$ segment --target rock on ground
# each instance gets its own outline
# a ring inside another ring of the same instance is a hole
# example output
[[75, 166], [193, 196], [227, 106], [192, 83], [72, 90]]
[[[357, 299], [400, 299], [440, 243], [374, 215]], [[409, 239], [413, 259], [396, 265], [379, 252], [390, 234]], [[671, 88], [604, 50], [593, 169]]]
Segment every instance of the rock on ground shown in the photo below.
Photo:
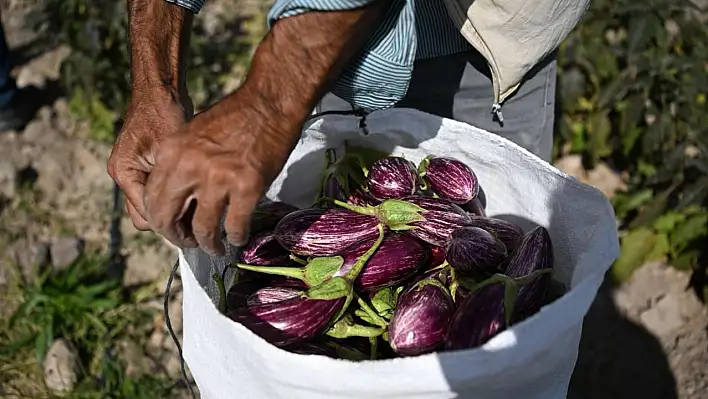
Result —
[[58, 395], [63, 395], [68, 393], [73, 390], [74, 386], [78, 380], [80, 371], [78, 361], [78, 355], [70, 342], [63, 339], [57, 339], [52, 344], [48, 351], [44, 362], [45, 384], [52, 392]]

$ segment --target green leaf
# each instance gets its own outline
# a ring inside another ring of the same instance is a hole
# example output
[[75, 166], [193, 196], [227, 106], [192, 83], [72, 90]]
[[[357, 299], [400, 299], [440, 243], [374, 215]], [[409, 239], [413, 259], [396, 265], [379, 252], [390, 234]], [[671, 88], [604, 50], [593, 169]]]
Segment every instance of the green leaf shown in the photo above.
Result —
[[598, 158], [606, 157], [612, 154], [612, 149], [609, 144], [610, 142], [611, 124], [608, 115], [608, 111], [603, 111], [597, 112], [590, 116], [588, 123], [588, 133], [591, 140], [590, 149], [596, 162]]
[[697, 239], [705, 236], [708, 232], [708, 213], [702, 213], [687, 218], [684, 222], [677, 226], [670, 238], [672, 246], [672, 251], [675, 256]]
[[656, 261], [663, 260], [667, 258], [669, 254], [671, 249], [668, 236], [666, 233], [656, 234], [654, 244], [650, 251], [646, 257], [646, 261]]
[[649, 12], [641, 14], [635, 14], [629, 19], [627, 48], [629, 53], [635, 53], [643, 51], [656, 36], [659, 30], [663, 29], [662, 22], [655, 14]]
[[35, 336], [35, 345], [34, 349], [35, 353], [35, 357], [37, 361], [37, 364], [42, 364], [44, 359], [45, 354], [47, 347], [47, 335], [45, 329], [40, 329], [39, 333]]
[[701, 253], [697, 250], [687, 252], [683, 253], [678, 257], [671, 261], [671, 266], [678, 270], [689, 271], [697, 264], [700, 254]]
[[685, 214], [674, 211], [669, 211], [660, 217], [654, 222], [653, 226], [656, 231], [660, 233], [668, 233], [673, 231], [679, 223], [683, 222], [686, 218]]
[[616, 282], [623, 282], [630, 278], [634, 271], [638, 268], [643, 265], [647, 256], [651, 251], [656, 240], [656, 236], [653, 230], [649, 228], [643, 227], [629, 232], [621, 240], [621, 253], [619, 257], [612, 266], [611, 275]]

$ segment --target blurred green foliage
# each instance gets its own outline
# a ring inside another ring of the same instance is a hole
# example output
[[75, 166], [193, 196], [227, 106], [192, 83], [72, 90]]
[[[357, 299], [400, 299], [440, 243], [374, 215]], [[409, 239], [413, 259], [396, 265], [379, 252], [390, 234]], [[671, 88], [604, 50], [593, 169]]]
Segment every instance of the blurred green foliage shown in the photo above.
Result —
[[[37, 365], [41, 365], [52, 342], [58, 337], [70, 341], [77, 351], [78, 359], [79, 379], [71, 397], [78, 398], [110, 398], [123, 399], [168, 397], [175, 383], [164, 377], [127, 375], [125, 361], [118, 353], [120, 339], [133, 339], [149, 334], [156, 310], [145, 306], [138, 292], [130, 293], [122, 286], [122, 276], [106, 274], [107, 259], [99, 257], [81, 257], [65, 270], [46, 270], [32, 282], [20, 281], [14, 289], [18, 293], [10, 296], [10, 301], [17, 304], [9, 315], [0, 319], [0, 382], [4, 394], [14, 397], [29, 397], [38, 398], [51, 396], [41, 385], [41, 372]], [[27, 387], [27, 376], [37, 387]]]
[[692, 284], [698, 296], [708, 299], [708, 283], [706, 277], [708, 246], [708, 71], [708, 16], [688, 1], [655, 0], [649, 1], [626, 0], [594, 0], [582, 23], [563, 45], [559, 55], [559, 92], [562, 110], [556, 142], [556, 156], [565, 150], [581, 154], [586, 168], [592, 168], [599, 160], [628, 177], [627, 189], [612, 199], [622, 232], [622, 254], [613, 267], [612, 273], [616, 280], [624, 280], [646, 261], [665, 259], [676, 268], [694, 271]]

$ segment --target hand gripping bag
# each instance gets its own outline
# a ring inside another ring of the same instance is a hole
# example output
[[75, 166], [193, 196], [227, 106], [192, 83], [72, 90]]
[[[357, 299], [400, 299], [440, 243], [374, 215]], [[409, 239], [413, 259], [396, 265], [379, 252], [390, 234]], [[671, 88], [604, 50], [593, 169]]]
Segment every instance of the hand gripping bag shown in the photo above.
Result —
[[609, 267], [620, 253], [613, 210], [608, 200], [601, 192], [570, 177], [508, 140], [466, 124], [409, 109], [390, 109], [367, 116], [368, 135], [361, 130], [358, 117], [331, 115], [310, 122], [283, 170], [266, 194], [268, 198], [304, 207], [311, 204], [324, 166], [326, 147], [342, 152], [344, 141], [404, 156], [416, 163], [429, 154], [453, 156], [471, 166], [477, 174], [486, 199], [487, 215], [516, 221], [526, 232], [536, 225], [545, 226], [551, 234], [555, 253], [555, 278], [569, 288], [567, 293], [532, 317], [495, 337], [482, 347], [458, 352], [446, 352], [390, 360], [353, 362], [312, 355], [293, 354], [273, 346], [217, 311], [218, 289], [211, 276], [222, 271], [234, 258], [234, 247], [223, 257], [211, 257], [198, 249], [180, 250], [180, 264], [184, 290], [183, 319], [184, 356], [203, 398], [210, 399], [322, 399], [417, 399], [469, 398], [480, 399], [552, 399], [565, 397], [576, 361], [583, 320]]

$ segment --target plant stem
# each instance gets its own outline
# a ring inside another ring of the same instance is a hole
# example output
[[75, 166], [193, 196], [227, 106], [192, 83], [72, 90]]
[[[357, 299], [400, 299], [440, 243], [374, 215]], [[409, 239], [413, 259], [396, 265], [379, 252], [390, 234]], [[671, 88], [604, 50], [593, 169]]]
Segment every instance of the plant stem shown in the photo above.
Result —
[[345, 202], [338, 200], [333, 200], [334, 204], [339, 205], [339, 206], [357, 213], [366, 215], [377, 216], [376, 208], [372, 207], [364, 206], [360, 206], [349, 204]]
[[236, 267], [245, 270], [267, 274], [283, 276], [295, 278], [301, 280], [305, 279], [305, 272], [304, 268], [293, 267], [275, 266], [257, 266], [239, 263], [235, 263]]
[[382, 242], [384, 237], [384, 232], [382, 224], [378, 224], [377, 228], [379, 232], [379, 236], [375, 242], [370, 249], [365, 252], [356, 262], [343, 278], [345, 278], [352, 283], [356, 280], [363, 269], [366, 263], [369, 259], [375, 252], [378, 248]]

